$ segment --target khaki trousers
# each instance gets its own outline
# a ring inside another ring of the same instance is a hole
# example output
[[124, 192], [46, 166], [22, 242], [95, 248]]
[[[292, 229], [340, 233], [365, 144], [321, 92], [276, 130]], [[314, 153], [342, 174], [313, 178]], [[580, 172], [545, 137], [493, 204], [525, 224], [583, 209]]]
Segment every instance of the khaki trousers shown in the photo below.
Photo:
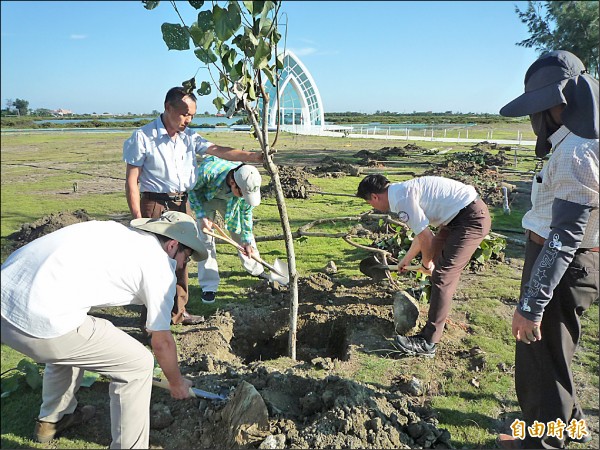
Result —
[[112, 437], [111, 448], [149, 448], [150, 406], [154, 360], [152, 353], [136, 340], [117, 328], [110, 322], [104, 319], [88, 316], [83, 324], [76, 329], [62, 336], [48, 339], [36, 338], [21, 331], [1, 318], [1, 342], [40, 363], [46, 363], [43, 380], [42, 397], [39, 420], [54, 423], [62, 419], [64, 415], [73, 413], [77, 405], [75, 395], [79, 389], [85, 369], [102, 374], [110, 379], [109, 391], [110, 401], [111, 433]]
[[[197, 221], [199, 232], [199, 237], [207, 249], [208, 255], [207, 259], [198, 262], [198, 277], [199, 285], [203, 292], [217, 292], [220, 281], [220, 277], [216, 249], [216, 239], [202, 232], [202, 227], [201, 223]], [[225, 216], [227, 205], [227, 200], [216, 197], [202, 205], [208, 219], [214, 222], [217, 210], [223, 218]], [[238, 251], [239, 258], [245, 270], [252, 276], [257, 276], [264, 272], [264, 267], [255, 260], [246, 256]], [[230, 232], [231, 238], [237, 243], [242, 245], [242, 236], [236, 233]], [[251, 244], [254, 249], [256, 256], [261, 257], [255, 241], [253, 238]]]

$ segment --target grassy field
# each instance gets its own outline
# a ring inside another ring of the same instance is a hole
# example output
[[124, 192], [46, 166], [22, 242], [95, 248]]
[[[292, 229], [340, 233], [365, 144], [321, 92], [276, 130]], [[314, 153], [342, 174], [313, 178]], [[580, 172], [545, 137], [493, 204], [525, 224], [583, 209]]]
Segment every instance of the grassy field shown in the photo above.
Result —
[[[419, 377], [429, 389], [418, 401], [436, 411], [440, 427], [450, 430], [455, 448], [491, 448], [496, 433], [519, 415], [513, 384], [514, 341], [510, 332], [510, 320], [518, 294], [523, 248], [510, 243], [507, 252], [511, 263], [499, 264], [462, 282], [456, 295], [452, 317], [455, 322], [468, 325], [476, 333], [460, 337], [460, 348], [478, 347], [486, 354], [486, 365], [475, 373], [454, 350], [459, 344], [446, 337], [442, 349], [446, 357], [427, 361], [411, 359], [395, 360], [368, 354], [361, 355], [361, 365], [352, 372], [341, 375], [368, 383], [387, 385], [400, 374]], [[126, 217], [128, 213], [124, 192], [125, 166], [121, 159], [122, 143], [131, 134], [127, 133], [52, 133], [2, 134], [1, 155], [1, 215], [2, 261], [7, 257], [6, 238], [23, 224], [55, 212], [83, 209], [98, 220]], [[404, 141], [314, 137], [285, 134], [278, 139], [276, 161], [281, 164], [314, 165], [326, 155], [351, 160], [359, 150], [378, 150], [386, 146], [404, 146]], [[329, 261], [335, 261], [342, 279], [361, 276], [357, 265], [364, 254], [339, 239], [312, 237], [295, 241], [297, 265], [301, 277], [322, 270]], [[584, 337], [574, 365], [575, 375], [584, 409], [595, 418], [593, 449], [598, 445], [598, 303], [583, 317]], [[17, 393], [1, 400], [1, 448], [47, 448], [29, 440], [40, 403], [40, 392], [23, 385]], [[286, 199], [292, 230], [316, 219], [358, 215], [369, 210], [363, 200], [346, 196], [314, 195], [308, 200]], [[208, 306], [192, 300], [188, 309], [193, 313], [210, 314], [227, 303], [246, 302], [244, 290], [256, 282], [243, 272], [232, 249], [221, 244], [218, 249], [223, 282], [218, 303]], [[275, 199], [267, 198], [255, 211], [255, 234], [259, 236], [279, 234], [281, 228]], [[353, 195], [361, 178], [348, 176], [340, 178], [311, 178], [310, 182], [325, 192]], [[527, 201], [513, 203], [511, 215], [504, 215], [501, 208], [491, 208], [494, 228], [519, 231], [521, 218], [527, 207]], [[258, 151], [255, 140], [246, 133], [208, 133], [204, 136], [216, 143]], [[56, 441], [59, 448], [101, 448], [106, 446], [106, 437], [84, 441], [64, 437]], [[286, 256], [282, 241], [259, 242], [262, 257], [267, 261]], [[81, 399], [107, 402], [106, 382], [99, 382], [88, 389], [82, 389]], [[23, 356], [2, 345], [1, 372], [14, 368]], [[521, 149], [515, 170], [533, 170], [532, 151]], [[196, 266], [190, 266], [191, 299], [198, 298], [200, 292], [196, 276]], [[349, 223], [340, 222], [319, 228], [320, 232], [348, 230]], [[391, 167], [384, 172], [393, 182], [409, 178]], [[449, 152], [469, 150], [470, 145], [448, 144], [443, 148]], [[515, 173], [507, 181], [525, 183], [531, 175]], [[425, 148], [442, 148], [438, 142], [417, 142]], [[403, 166], [402, 170], [423, 171], [423, 165]], [[430, 160], [439, 161], [442, 156], [432, 156]]]

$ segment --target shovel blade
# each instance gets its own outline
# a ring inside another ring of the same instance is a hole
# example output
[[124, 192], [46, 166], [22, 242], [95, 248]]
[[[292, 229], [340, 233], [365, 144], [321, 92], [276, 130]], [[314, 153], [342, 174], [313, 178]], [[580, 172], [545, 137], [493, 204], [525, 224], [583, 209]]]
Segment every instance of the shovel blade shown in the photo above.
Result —
[[289, 282], [289, 273], [287, 264], [277, 258], [276, 258], [273, 264], [275, 270], [271, 271], [271, 275], [272, 279], [282, 285], [288, 286]]
[[375, 255], [369, 257], [364, 259], [360, 262], [359, 269], [362, 273], [373, 279], [375, 281], [380, 281], [386, 279], [387, 266], [379, 261]]

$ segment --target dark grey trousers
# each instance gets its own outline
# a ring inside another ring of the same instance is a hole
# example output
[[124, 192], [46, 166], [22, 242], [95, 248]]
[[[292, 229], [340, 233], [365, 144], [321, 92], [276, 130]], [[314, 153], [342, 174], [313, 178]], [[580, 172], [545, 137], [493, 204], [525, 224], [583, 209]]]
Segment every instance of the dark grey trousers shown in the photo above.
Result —
[[[516, 341], [515, 368], [515, 387], [524, 420], [529, 427], [536, 420], [546, 425], [559, 419], [568, 426], [572, 419], [581, 420], [585, 417], [577, 399], [571, 367], [572, 360], [581, 336], [581, 328], [580, 317], [599, 296], [599, 252], [578, 251], [554, 292], [551, 300], [545, 309], [541, 326], [542, 340], [529, 344]], [[528, 435], [523, 442], [525, 448], [563, 448], [569, 436], [566, 429], [562, 440], [552, 436], [545, 436], [540, 439]], [[528, 239], [525, 254], [525, 260], [521, 283], [521, 291], [530, 277], [531, 270], [543, 246]]]
[[430, 298], [430, 304], [427, 322], [420, 332], [429, 342], [438, 343], [444, 331], [446, 321], [451, 309], [453, 295], [457, 288], [462, 271], [489, 231], [491, 226], [491, 221], [487, 205], [480, 199], [478, 199], [462, 210], [448, 225], [440, 227], [434, 238], [435, 255], [434, 260], [435, 268], [430, 279], [432, 284]]

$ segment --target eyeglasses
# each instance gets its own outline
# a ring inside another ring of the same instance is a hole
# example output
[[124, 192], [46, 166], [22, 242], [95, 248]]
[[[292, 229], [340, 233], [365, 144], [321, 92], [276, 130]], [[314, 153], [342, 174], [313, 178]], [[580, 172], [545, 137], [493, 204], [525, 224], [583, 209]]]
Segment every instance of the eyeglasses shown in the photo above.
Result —
[[191, 259], [191, 255], [193, 254], [193, 249], [184, 245], [180, 243], [179, 242], [177, 253], [182, 252], [185, 257], [184, 261], [184, 265], [188, 263]]

